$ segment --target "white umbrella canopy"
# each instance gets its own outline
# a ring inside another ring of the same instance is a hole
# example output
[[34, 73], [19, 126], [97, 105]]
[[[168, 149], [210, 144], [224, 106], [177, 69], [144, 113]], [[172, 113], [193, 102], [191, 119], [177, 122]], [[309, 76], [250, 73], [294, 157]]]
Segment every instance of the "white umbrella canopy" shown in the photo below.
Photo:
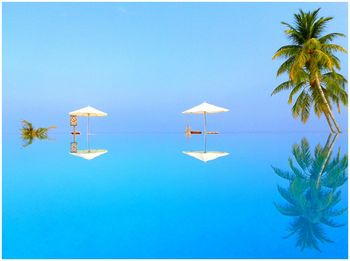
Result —
[[108, 152], [108, 151], [103, 149], [99, 149], [97, 150], [79, 150], [75, 153], [69, 153], [72, 155], [83, 158], [87, 160], [91, 160]]
[[206, 102], [204, 102], [200, 104], [187, 110], [182, 112], [184, 114], [203, 114], [204, 116], [204, 134], [206, 134], [206, 114], [211, 114], [223, 112], [227, 112], [230, 110], [225, 108], [210, 104]]
[[208, 162], [208, 161], [217, 159], [217, 158], [229, 155], [230, 154], [226, 152], [214, 151], [183, 151], [184, 154], [191, 156], [195, 158], [204, 162]]
[[184, 114], [210, 114], [223, 112], [227, 112], [230, 110], [225, 108], [210, 104], [206, 102], [204, 102], [187, 110], [182, 112]]
[[91, 116], [94, 117], [100, 117], [107, 116], [108, 114], [95, 108], [91, 106], [88, 106], [71, 112], [69, 112], [69, 115], [74, 116], [84, 116], [88, 117], [87, 126], [87, 135], [89, 135], [89, 119]]
[[69, 115], [82, 116], [91, 116], [96, 117], [107, 116], [108, 114], [95, 108], [91, 106], [88, 106], [71, 112], [70, 111]]

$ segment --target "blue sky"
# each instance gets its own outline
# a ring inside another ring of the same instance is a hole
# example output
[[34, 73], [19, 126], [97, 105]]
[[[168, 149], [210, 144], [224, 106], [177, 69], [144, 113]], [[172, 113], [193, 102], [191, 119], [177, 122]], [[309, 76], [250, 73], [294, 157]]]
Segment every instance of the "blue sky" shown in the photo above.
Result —
[[[287, 104], [288, 93], [270, 97], [271, 91], [287, 77], [276, 78], [276, 71], [282, 60], [271, 61], [272, 56], [279, 47], [288, 43], [281, 21], [291, 22], [293, 14], [300, 8], [306, 11], [321, 7], [321, 16], [335, 16], [326, 31], [347, 33], [347, 3], [3, 3], [3, 132], [16, 132], [20, 127], [20, 121], [25, 118], [38, 127], [54, 124], [58, 127], [57, 131], [66, 132], [69, 128], [68, 112], [89, 105], [110, 113], [107, 118], [92, 119], [92, 131], [182, 131], [188, 122], [195, 128], [201, 128], [203, 118], [199, 115], [185, 116], [180, 112], [204, 101], [229, 108], [231, 112], [208, 116], [208, 129], [224, 131], [282, 131], [286, 130], [299, 131], [328, 130], [326, 121], [312, 116], [306, 126], [291, 116], [291, 106]], [[347, 129], [347, 109], [343, 108], [341, 115], [335, 114], [342, 128]], [[339, 55], [342, 65], [342, 73], [347, 77], [347, 55]], [[347, 38], [335, 41], [347, 48]], [[80, 129], [85, 130], [85, 118], [79, 122]]]

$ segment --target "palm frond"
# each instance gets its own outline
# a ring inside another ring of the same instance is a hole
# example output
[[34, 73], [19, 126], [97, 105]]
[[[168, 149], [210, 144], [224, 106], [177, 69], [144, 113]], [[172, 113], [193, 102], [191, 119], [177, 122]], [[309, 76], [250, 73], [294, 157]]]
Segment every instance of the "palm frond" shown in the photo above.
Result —
[[286, 81], [282, 83], [275, 88], [271, 94], [271, 96], [276, 94], [284, 90], [287, 90], [293, 87], [293, 83], [290, 81]]
[[331, 42], [337, 37], [345, 37], [345, 35], [341, 33], [330, 33], [328, 34], [323, 36], [319, 38], [319, 41], [322, 43], [327, 43]]

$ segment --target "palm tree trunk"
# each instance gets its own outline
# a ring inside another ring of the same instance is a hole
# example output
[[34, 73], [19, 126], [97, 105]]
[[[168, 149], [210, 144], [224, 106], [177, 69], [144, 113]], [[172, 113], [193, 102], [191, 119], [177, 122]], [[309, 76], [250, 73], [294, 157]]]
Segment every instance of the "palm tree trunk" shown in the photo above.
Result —
[[316, 78], [316, 85], [319, 91], [323, 101], [327, 109], [328, 113], [328, 114], [331, 118], [339, 134], [340, 132], [341, 134], [341, 130], [335, 119], [335, 118], [331, 110], [327, 100], [321, 87], [319, 77], [318, 79], [318, 75]]
[[326, 110], [324, 110], [324, 114], [326, 118], [327, 121], [332, 133], [336, 133], [336, 131], [335, 131], [331, 122], [328, 114]]

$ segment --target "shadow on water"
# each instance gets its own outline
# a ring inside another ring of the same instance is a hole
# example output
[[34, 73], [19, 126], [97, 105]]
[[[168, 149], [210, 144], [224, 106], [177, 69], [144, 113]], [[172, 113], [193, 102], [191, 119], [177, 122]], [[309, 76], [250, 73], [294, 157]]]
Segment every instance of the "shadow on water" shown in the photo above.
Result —
[[21, 133], [21, 137], [23, 141], [24, 142], [22, 146], [25, 147], [26, 147], [32, 144], [35, 139], [42, 140], [46, 140], [49, 138], [48, 135], [48, 131], [51, 129], [56, 128], [56, 126], [51, 126], [47, 128], [39, 128], [35, 129], [31, 123], [25, 120], [23, 120], [22, 123]]
[[341, 193], [340, 188], [347, 180], [347, 170], [348, 158], [347, 154], [340, 156], [340, 147], [333, 157], [334, 144], [338, 136], [329, 134], [326, 144], [322, 147], [319, 143], [314, 149], [311, 148], [307, 139], [303, 138], [300, 143], [292, 145], [292, 157], [289, 158], [289, 164], [290, 170], [284, 170], [274, 167], [272, 167], [276, 174], [290, 183], [287, 187], [278, 186], [278, 192], [286, 202], [284, 204], [274, 203], [277, 209], [282, 215], [294, 217], [288, 228], [288, 234], [283, 238], [288, 238], [296, 234], [296, 246], [302, 250], [306, 248], [315, 249], [320, 251], [319, 243], [329, 243], [333, 241], [327, 237], [325, 229], [327, 227], [337, 228], [343, 225], [336, 223], [333, 218], [341, 215], [347, 211], [347, 208], [341, 209], [337, 208], [337, 204], [341, 201]]

